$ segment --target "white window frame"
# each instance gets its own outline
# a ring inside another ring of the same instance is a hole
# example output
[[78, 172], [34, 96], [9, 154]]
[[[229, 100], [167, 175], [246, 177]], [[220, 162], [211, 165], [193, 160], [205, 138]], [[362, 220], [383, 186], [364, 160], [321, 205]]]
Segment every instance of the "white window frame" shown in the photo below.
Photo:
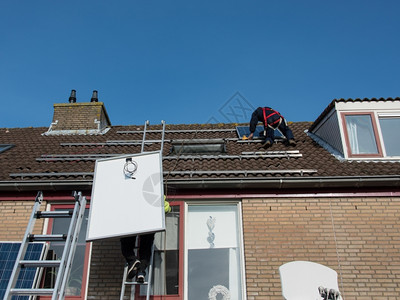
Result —
[[380, 119], [389, 118], [400, 118], [400, 112], [393, 112], [389, 113], [385, 112], [375, 112], [375, 117], [377, 121], [376, 121], [378, 133], [379, 137], [378, 138], [381, 145], [383, 156], [383, 157], [388, 159], [393, 158], [400, 158], [400, 155], [394, 156], [387, 156], [386, 148], [385, 145], [383, 137], [382, 129], [381, 128]]
[[188, 250], [187, 227], [189, 215], [188, 214], [189, 206], [201, 206], [236, 205], [237, 213], [237, 217], [239, 252], [239, 258], [240, 278], [242, 286], [240, 288], [242, 299], [247, 299], [246, 285], [244, 247], [243, 227], [242, 216], [242, 206], [240, 201], [216, 201], [209, 200], [205, 201], [195, 201], [185, 202], [184, 223], [184, 281], [184, 299], [188, 299]]

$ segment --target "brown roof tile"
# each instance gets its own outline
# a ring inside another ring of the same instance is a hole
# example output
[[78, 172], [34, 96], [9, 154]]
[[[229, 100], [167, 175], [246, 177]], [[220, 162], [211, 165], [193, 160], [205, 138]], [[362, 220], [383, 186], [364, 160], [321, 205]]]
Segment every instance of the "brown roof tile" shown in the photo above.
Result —
[[[300, 157], [283, 156], [279, 157], [272, 157], [244, 155], [243, 152], [255, 152], [266, 151], [257, 142], [238, 142], [235, 128], [237, 124], [213, 124], [167, 125], [163, 152], [164, 158], [163, 167], [169, 179], [250, 178], [271, 178], [310, 177], [367, 176], [400, 175], [400, 162], [372, 162], [340, 161], [306, 135], [305, 130], [310, 127], [311, 122], [300, 122], [290, 124], [298, 144], [292, 148], [282, 143], [276, 143], [267, 151], [280, 151], [297, 150]], [[62, 180], [91, 180], [96, 158], [89, 155], [119, 155], [137, 153], [141, 151], [141, 143], [142, 133], [136, 132], [143, 130], [143, 126], [136, 126], [114, 126], [105, 135], [74, 135], [46, 136], [42, 135], [48, 128], [0, 128], [0, 144], [14, 144], [14, 147], [0, 154], [0, 181], [7, 182], [31, 180], [57, 181]], [[225, 139], [227, 153], [219, 155], [206, 155], [194, 156], [176, 155], [171, 153], [171, 141], [184, 139]], [[147, 140], [161, 139], [161, 133], [151, 131], [147, 133]], [[155, 142], [145, 146], [145, 151], [157, 151], [161, 144]], [[149, 130], [160, 129], [160, 126], [152, 126]]]

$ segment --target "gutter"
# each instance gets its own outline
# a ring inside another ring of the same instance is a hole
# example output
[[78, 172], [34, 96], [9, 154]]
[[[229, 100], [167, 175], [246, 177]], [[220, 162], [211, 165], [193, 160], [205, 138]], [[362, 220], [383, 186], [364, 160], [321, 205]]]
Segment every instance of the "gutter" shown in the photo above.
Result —
[[92, 180], [79, 180], [73, 181], [69, 180], [61, 181], [60, 180], [56, 181], [31, 180], [30, 180], [24, 181], [0, 181], [0, 191], [15, 191], [19, 192], [26, 191], [36, 191], [40, 190], [51, 191], [72, 190], [70, 191], [77, 190], [91, 190], [92, 186]]
[[[375, 187], [400, 188], [400, 175], [390, 175], [386, 176], [330, 177], [295, 177], [289, 178], [285, 177], [273, 178], [243, 178], [237, 179], [233, 178], [219, 179], [210, 178], [200, 179], [164, 179], [164, 184], [177, 189], [268, 189], [279, 189], [277, 190], [313, 188], [317, 189], [326, 188], [370, 188]], [[29, 180], [25, 181], [0, 181], [0, 191], [15, 191], [19, 192], [26, 191], [48, 190], [52, 191], [79, 190], [92, 190], [92, 180], [56, 180], [58, 181]]]
[[181, 189], [230, 189], [234, 188], [239, 189], [294, 189], [313, 188], [317, 189], [324, 188], [362, 188], [381, 187], [400, 188], [400, 175], [394, 175], [392, 176], [380, 176], [372, 177], [368, 176], [354, 177], [335, 177], [283, 178], [257, 179], [253, 178], [231, 179], [220, 179], [216, 180], [210, 179], [195, 179], [193, 180], [171, 179], [166, 182], [168, 186], [169, 186]]

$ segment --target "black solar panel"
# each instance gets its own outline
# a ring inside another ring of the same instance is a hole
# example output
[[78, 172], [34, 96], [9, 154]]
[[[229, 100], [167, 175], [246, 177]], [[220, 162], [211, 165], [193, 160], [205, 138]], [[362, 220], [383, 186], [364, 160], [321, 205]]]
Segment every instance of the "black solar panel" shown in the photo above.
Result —
[[[19, 242], [0, 242], [0, 300], [4, 297], [11, 274], [16, 260], [21, 243]], [[17, 282], [15, 288], [33, 288], [38, 276], [38, 268], [22, 268], [19, 274]], [[24, 260], [38, 260], [43, 258], [45, 250], [45, 243], [29, 243], [27, 250]], [[30, 296], [13, 296], [12, 299], [15, 300], [26, 300], [30, 299]]]

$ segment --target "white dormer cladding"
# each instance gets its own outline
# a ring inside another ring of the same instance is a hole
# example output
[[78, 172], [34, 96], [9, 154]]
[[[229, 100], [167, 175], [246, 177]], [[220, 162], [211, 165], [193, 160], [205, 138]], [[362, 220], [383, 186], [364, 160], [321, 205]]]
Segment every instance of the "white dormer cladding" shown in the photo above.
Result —
[[[345, 159], [354, 160], [400, 160], [400, 154], [396, 149], [400, 140], [397, 128], [390, 129], [400, 123], [400, 98], [390, 99], [379, 99], [335, 100], [327, 107], [331, 109], [325, 113], [325, 116], [313, 124], [310, 136], [316, 135], [315, 140], [329, 151], [336, 150], [342, 154]], [[371, 139], [370, 144], [376, 144], [375, 150], [359, 150], [358, 143], [365, 143], [364, 135], [366, 139]], [[359, 129], [357, 132], [357, 119], [361, 119], [359, 123], [370, 123], [370, 129], [362, 128], [365, 133], [361, 134]], [[393, 138], [394, 133], [397, 138]]]

